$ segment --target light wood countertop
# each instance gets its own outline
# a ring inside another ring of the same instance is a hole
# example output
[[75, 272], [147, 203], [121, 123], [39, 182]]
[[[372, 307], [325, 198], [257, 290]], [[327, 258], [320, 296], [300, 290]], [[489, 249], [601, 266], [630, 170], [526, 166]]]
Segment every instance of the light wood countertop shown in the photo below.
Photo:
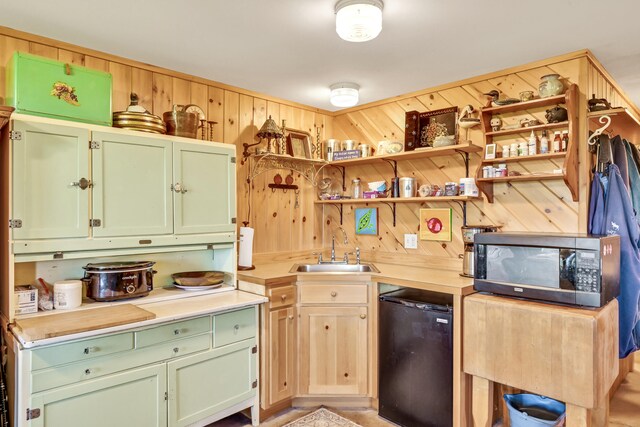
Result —
[[294, 282], [300, 277], [309, 278], [320, 275], [324, 277], [328, 275], [344, 276], [346, 274], [350, 275], [369, 276], [373, 282], [383, 283], [456, 295], [467, 295], [473, 293], [473, 279], [460, 276], [458, 271], [440, 269], [436, 268], [408, 266], [397, 264], [391, 264], [374, 262], [373, 265], [381, 272], [377, 273], [289, 273], [294, 264], [316, 263], [313, 259], [297, 261], [281, 261], [262, 264], [257, 264], [255, 270], [238, 271], [238, 280], [268, 286]]
[[[94, 329], [88, 331], [34, 341], [28, 341], [21, 335], [20, 319], [10, 328], [13, 334], [24, 348], [30, 348], [99, 335], [144, 327], [205, 314], [213, 314], [240, 308], [261, 304], [267, 301], [265, 297], [242, 291], [231, 290], [229, 291], [207, 294], [203, 292], [197, 292], [191, 297], [187, 296], [177, 299], [171, 299], [145, 303], [144, 299], [126, 301], [154, 314], [155, 318], [138, 322], [124, 324], [111, 327]], [[56, 314], [61, 314], [61, 310], [44, 316], [50, 322], [56, 322]]]

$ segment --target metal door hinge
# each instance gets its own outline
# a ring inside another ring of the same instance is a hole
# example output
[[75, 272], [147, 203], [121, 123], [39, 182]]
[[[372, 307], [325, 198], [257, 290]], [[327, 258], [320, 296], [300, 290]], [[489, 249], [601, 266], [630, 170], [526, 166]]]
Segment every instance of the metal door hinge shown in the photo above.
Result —
[[236, 224], [236, 219], [234, 216], [232, 219], [231, 217], [231, 222], [232, 224]]
[[101, 225], [101, 220], [99, 219], [90, 219], [90, 227], [100, 227]]
[[164, 400], [167, 401], [168, 399], [168, 392], [165, 391], [164, 394]]
[[10, 140], [22, 140], [22, 132], [20, 131], [11, 131], [10, 134]]
[[100, 149], [101, 145], [99, 141], [90, 141], [89, 144], [89, 148], [92, 149]]
[[258, 382], [256, 379], [252, 384], [252, 388], [257, 388]]
[[22, 220], [18, 219], [13, 219], [15, 220], [9, 220], [9, 228], [22, 228]]
[[40, 408], [31, 409], [27, 408], [26, 413], [26, 419], [29, 420], [37, 418], [40, 416]]
[[252, 354], [256, 354], [258, 350], [257, 346], [253, 346], [252, 349]]
[[236, 157], [231, 157], [231, 163], [236, 163]]

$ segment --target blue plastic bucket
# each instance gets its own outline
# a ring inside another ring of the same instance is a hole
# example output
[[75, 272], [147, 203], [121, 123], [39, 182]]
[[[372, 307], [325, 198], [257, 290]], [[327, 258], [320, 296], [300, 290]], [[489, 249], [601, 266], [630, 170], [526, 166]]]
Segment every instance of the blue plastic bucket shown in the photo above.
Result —
[[566, 412], [566, 407], [564, 403], [555, 400], [547, 397], [531, 394], [505, 394], [504, 399], [508, 409], [510, 421], [512, 427], [538, 427], [561, 426], [564, 420]]

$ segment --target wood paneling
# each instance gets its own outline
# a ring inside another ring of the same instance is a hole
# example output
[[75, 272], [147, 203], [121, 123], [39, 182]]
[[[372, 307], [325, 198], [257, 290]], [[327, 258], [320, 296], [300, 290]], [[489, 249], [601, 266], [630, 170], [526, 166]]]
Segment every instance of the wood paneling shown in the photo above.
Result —
[[[501, 91], [503, 96], [518, 97], [520, 91], [529, 90], [537, 91], [541, 75], [559, 73], [567, 83], [578, 82], [580, 75], [580, 59], [570, 59], [529, 68], [520, 67], [518, 72], [495, 73], [485, 79], [468, 80], [459, 85], [450, 84], [437, 91], [426, 90], [411, 97], [398, 98], [340, 112], [334, 116], [332, 138], [353, 139], [376, 146], [379, 140], [404, 140], [405, 112], [410, 110], [427, 111], [454, 106], [463, 107], [469, 103], [479, 110], [485, 101], [482, 94], [494, 89]], [[377, 237], [355, 235], [354, 213], [355, 205], [344, 205], [343, 226], [349, 236], [350, 246], [359, 246], [375, 259], [388, 258], [386, 253], [431, 263], [441, 258], [441, 263], [458, 263], [464, 247], [460, 234], [463, 218], [462, 206], [454, 202], [424, 202], [422, 203], [397, 205], [396, 227], [392, 227], [392, 210], [384, 205], [378, 205], [379, 232]], [[579, 225], [580, 204], [587, 204], [586, 198], [573, 203], [570, 191], [561, 180], [500, 183], [494, 184], [495, 200], [493, 204], [478, 200], [467, 203], [467, 224], [500, 224], [505, 231], [526, 231], [573, 232], [584, 231]], [[465, 174], [465, 166], [461, 155], [398, 162], [398, 176], [414, 176], [419, 184], [436, 184], [442, 186], [447, 182], [458, 182]], [[451, 208], [453, 215], [452, 242], [419, 242], [418, 249], [403, 249], [404, 233], [419, 233], [419, 208]], [[389, 184], [394, 171], [382, 160], [380, 164], [347, 167], [347, 182], [359, 177], [363, 182], [386, 180]], [[526, 163], [509, 163], [510, 169], [524, 171], [530, 168], [537, 170], [550, 170], [562, 167], [562, 163], [552, 159]], [[329, 242], [339, 223], [338, 210], [327, 205], [324, 209], [325, 242]], [[504, 125], [515, 124], [524, 118], [544, 119], [545, 110], [540, 109], [501, 115]], [[460, 129], [460, 140], [471, 140], [476, 145], [484, 146], [480, 127], [467, 131]], [[503, 143], [522, 140], [529, 136], [525, 130], [519, 134], [494, 138]], [[471, 154], [469, 176], [474, 174], [482, 156]], [[584, 93], [580, 107], [584, 104]]]

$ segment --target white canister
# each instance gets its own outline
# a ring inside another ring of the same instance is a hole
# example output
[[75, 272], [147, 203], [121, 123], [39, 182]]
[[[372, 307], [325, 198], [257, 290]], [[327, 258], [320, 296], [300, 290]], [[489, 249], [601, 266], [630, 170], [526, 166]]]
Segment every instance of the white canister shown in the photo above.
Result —
[[479, 195], [477, 186], [474, 178], [461, 178], [460, 183], [461, 195], [468, 196], [476, 197]]
[[417, 188], [416, 179], [415, 177], [403, 177], [399, 179], [400, 191], [400, 197], [416, 197]]
[[54, 309], [73, 309], [81, 306], [82, 302], [82, 281], [78, 280], [62, 280], [54, 283]]

